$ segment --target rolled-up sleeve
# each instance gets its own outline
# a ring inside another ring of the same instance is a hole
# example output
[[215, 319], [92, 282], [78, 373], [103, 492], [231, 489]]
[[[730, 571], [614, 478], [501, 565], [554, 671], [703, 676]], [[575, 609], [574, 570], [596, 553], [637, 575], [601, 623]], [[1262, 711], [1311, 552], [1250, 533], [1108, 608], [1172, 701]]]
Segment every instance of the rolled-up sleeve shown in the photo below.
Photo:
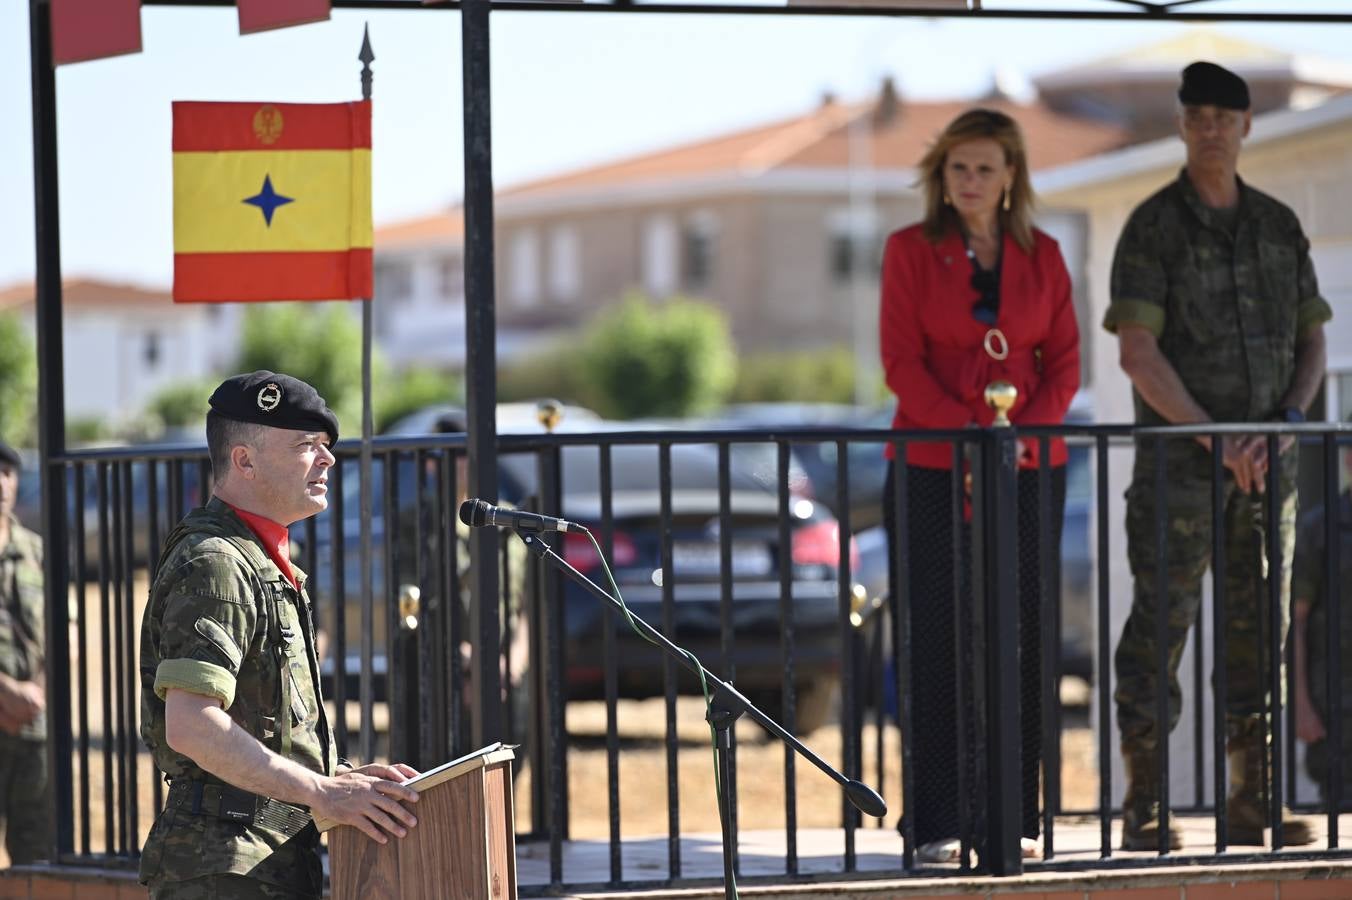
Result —
[[237, 677], [257, 622], [257, 614], [248, 580], [233, 561], [221, 557], [204, 561], [199, 560], [182, 576], [177, 588], [165, 599], [159, 649], [160, 661], [155, 672], [154, 691], [163, 700], [168, 690], [179, 689], [218, 699], [227, 710], [234, 701]]

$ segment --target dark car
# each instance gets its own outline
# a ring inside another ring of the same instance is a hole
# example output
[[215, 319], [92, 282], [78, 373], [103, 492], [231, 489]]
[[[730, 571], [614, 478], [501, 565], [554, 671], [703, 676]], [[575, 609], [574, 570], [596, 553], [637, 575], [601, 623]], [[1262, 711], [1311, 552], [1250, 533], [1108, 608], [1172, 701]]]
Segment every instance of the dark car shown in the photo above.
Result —
[[[801, 497], [790, 502], [790, 545], [779, 545], [778, 495], [736, 467], [730, 474], [733, 659], [721, 660], [720, 536], [716, 450], [706, 445], [671, 446], [670, 585], [663, 587], [661, 498], [657, 489], [660, 456], [655, 446], [618, 445], [611, 448], [614, 550], [611, 568], [628, 610], [655, 626], [662, 626], [664, 590], [670, 590], [672, 605], [670, 639], [695, 653], [710, 670], [725, 675], [734, 667], [737, 687], [772, 714], [778, 713], [785, 676], [781, 646], [784, 629], [779, 580], [781, 560], [791, 568], [790, 598], [795, 639], [796, 728], [807, 733], [825, 721], [838, 688], [840, 651], [838, 586], [839, 533], [836, 521], [822, 505]], [[564, 592], [568, 691], [571, 698], [594, 698], [603, 695], [603, 603], [569, 580]], [[663, 692], [663, 656], [617, 615], [611, 618], [621, 694], [632, 697], [656, 696]], [[562, 451], [562, 516], [597, 530], [600, 525], [599, 449], [580, 445]], [[593, 580], [605, 584], [600, 559], [586, 536], [569, 534], [564, 539], [564, 558]], [[520, 484], [524, 495], [532, 493], [535, 457], [511, 454], [500, 459], [504, 472]], [[677, 684], [682, 693], [699, 692], [697, 681], [683, 673]]]

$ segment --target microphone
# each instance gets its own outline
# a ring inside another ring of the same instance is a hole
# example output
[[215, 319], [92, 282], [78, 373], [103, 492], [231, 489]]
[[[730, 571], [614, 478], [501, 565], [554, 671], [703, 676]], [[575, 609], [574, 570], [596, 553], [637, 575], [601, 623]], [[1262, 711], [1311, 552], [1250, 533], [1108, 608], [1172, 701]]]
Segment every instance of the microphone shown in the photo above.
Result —
[[459, 516], [462, 523], [470, 527], [500, 526], [528, 532], [553, 531], [576, 533], [586, 533], [587, 529], [581, 525], [563, 519], [494, 506], [481, 499], [467, 499], [460, 505]]

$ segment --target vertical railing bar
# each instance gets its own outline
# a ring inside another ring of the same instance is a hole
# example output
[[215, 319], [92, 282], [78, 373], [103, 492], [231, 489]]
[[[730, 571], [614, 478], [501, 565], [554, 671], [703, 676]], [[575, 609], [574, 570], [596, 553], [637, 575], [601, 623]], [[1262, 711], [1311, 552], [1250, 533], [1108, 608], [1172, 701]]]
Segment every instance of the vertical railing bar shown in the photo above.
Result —
[[1060, 805], [1060, 720], [1059, 679], [1060, 635], [1058, 626], [1059, 586], [1056, 582], [1055, 560], [1059, 557], [1059, 545], [1053, 543], [1053, 506], [1050, 437], [1044, 435], [1039, 437], [1038, 476], [1039, 618], [1041, 645], [1042, 738], [1043, 788], [1043, 860], [1055, 858], [1054, 819]]
[[[1225, 516], [1225, 474], [1223, 464], [1223, 453], [1213, 452], [1211, 456], [1211, 536], [1213, 623], [1212, 643], [1213, 647], [1213, 782], [1216, 853], [1225, 853], [1228, 841], [1226, 726], [1227, 691], [1228, 680], [1226, 655], [1228, 619], [1226, 612], [1227, 596], [1225, 580], [1226, 565]], [[1223, 436], [1213, 433], [1210, 438], [1213, 447], [1219, 446]], [[1196, 696], [1199, 705], [1202, 696], [1199, 692]]]
[[1268, 562], [1266, 583], [1269, 619], [1269, 667], [1271, 712], [1267, 719], [1272, 732], [1263, 746], [1270, 747], [1270, 759], [1265, 759], [1265, 784], [1269, 791], [1272, 840], [1272, 851], [1279, 851], [1284, 846], [1282, 816], [1284, 798], [1282, 775], [1284, 763], [1282, 717], [1284, 702], [1282, 696], [1283, 670], [1283, 611], [1282, 607], [1285, 561], [1279, 527], [1282, 507], [1281, 486], [1280, 435], [1271, 431], [1266, 437], [1269, 465], [1266, 472], [1267, 489], [1263, 502], [1265, 517], [1266, 558]]
[[1155, 449], [1154, 474], [1155, 508], [1156, 603], [1157, 681], [1156, 731], [1159, 780], [1159, 854], [1164, 855], [1169, 852], [1169, 805], [1170, 791], [1168, 671], [1169, 667], [1168, 575], [1167, 556], [1169, 549], [1167, 538], [1167, 477], [1166, 442], [1162, 436], [1154, 439]]
[[[439, 614], [433, 624], [433, 632], [429, 639], [432, 645], [434, 662], [433, 719], [435, 759], [450, 759], [448, 684], [448, 666], [455, 657], [447, 641], [447, 621], [456, 615], [459, 608], [459, 597], [451, 591], [451, 578], [448, 570], [449, 548], [457, 539], [458, 511], [455, 507], [456, 496], [449, 491], [448, 479], [451, 468], [451, 449], [443, 447], [435, 458], [438, 525], [435, 546], [435, 590], [440, 602]], [[524, 734], [517, 738], [523, 743], [527, 738]]]
[[[464, 711], [462, 699], [463, 684], [459, 653], [461, 637], [461, 620], [460, 613], [462, 592], [469, 588], [462, 580], [460, 555], [461, 545], [457, 531], [448, 542], [446, 562], [450, 584], [446, 595], [450, 600], [446, 626], [446, 654], [449, 690], [448, 695], [450, 756], [457, 757], [466, 753], [466, 737], [468, 730], [464, 726]], [[462, 492], [460, 481], [460, 458], [468, 452], [462, 447], [453, 451], [448, 474], [447, 496], [459, 499]], [[538, 800], [543, 797], [543, 776], [537, 779], [533, 773], [545, 767], [532, 765], [533, 797], [533, 817], [542, 815], [545, 804]], [[538, 746], [541, 742], [537, 733], [533, 743]]]
[[[732, 529], [730, 463], [731, 446], [729, 441], [721, 440], [717, 447], [718, 456], [717, 467], [719, 542], [720, 639], [721, 675], [726, 682], [735, 683], [736, 676], [734, 619], [733, 612], [733, 588], [734, 560], [732, 550]], [[738, 830], [736, 774], [737, 742], [735, 724], [728, 729], [729, 751], [729, 783], [722, 786], [726, 799], [733, 858], [733, 872], [740, 875], [740, 855], [737, 836]]]
[[76, 589], [79, 598], [78, 617], [76, 622], [78, 682], [77, 686], [79, 731], [78, 754], [81, 775], [79, 787], [80, 835], [82, 853], [87, 856], [91, 854], [90, 790], [91, 774], [89, 766], [89, 693], [88, 662], [88, 619], [89, 607], [86, 587], [88, 579], [86, 552], [86, 465], [76, 462], [73, 466], [75, 484], [74, 497], [74, 549]]
[[[781, 637], [781, 659], [785, 671], [781, 696], [782, 725], [791, 733], [795, 731], [796, 703], [794, 676], [795, 643], [792, 586], [792, 536], [790, 528], [790, 498], [789, 491], [790, 453], [788, 443], [780, 439], [777, 443], [778, 540], [777, 557], [780, 593]], [[785, 745], [784, 750], [784, 790], [786, 842], [785, 873], [796, 876], [799, 868], [796, 775], [796, 759], [793, 749]]]
[[[902, 755], [901, 795], [903, 811], [912, 810], [915, 796], [914, 743], [910, 668], [911, 664], [911, 626], [909, 504], [909, 471], [907, 460], [908, 447], [905, 440], [893, 442], [894, 458], [892, 462], [894, 474], [893, 488], [895, 543], [891, 550], [897, 560], [892, 588], [898, 595], [894, 598], [895, 660], [895, 673]], [[904, 811], [901, 822], [903, 842], [903, 867], [908, 870], [914, 868], [916, 844], [915, 815]]]
[[1341, 521], [1342, 506], [1338, 489], [1339, 475], [1338, 446], [1334, 432], [1324, 434], [1323, 445], [1325, 531], [1324, 585], [1326, 606], [1326, 651], [1328, 660], [1325, 689], [1327, 717], [1326, 726], [1327, 802], [1327, 839], [1329, 850], [1340, 847], [1339, 816], [1342, 810], [1343, 782], [1343, 742], [1341, 705], [1337, 699], [1341, 697], [1342, 674], [1341, 573], [1342, 529], [1352, 525]]
[[[149, 457], [147, 461], [148, 532], [146, 567], [148, 585], [153, 584], [158, 568], [158, 559], [163, 539], [160, 520], [160, 502], [159, 461]], [[163, 778], [152, 757], [150, 761], [153, 811], [157, 816], [163, 805]], [[133, 666], [133, 684], [137, 684], [139, 669]]]
[[1097, 597], [1097, 645], [1095, 680], [1098, 693], [1098, 735], [1100, 858], [1111, 858], [1112, 789], [1111, 766], [1111, 693], [1110, 602], [1111, 585], [1109, 576], [1108, 473], [1108, 435], [1100, 433], [1095, 436], [1095, 490]]
[[[609, 836], [609, 884], [616, 885], [623, 883], [623, 850], [621, 829], [620, 770], [620, 749], [618, 731], [618, 674], [615, 613], [609, 604], [602, 604], [601, 626], [603, 630], [602, 653], [606, 723], [607, 793]], [[598, 447], [599, 484], [601, 508], [601, 547], [608, 560], [614, 560], [614, 530], [612, 444], [602, 442]]]
[[124, 530], [123, 541], [124, 560], [123, 575], [123, 643], [120, 651], [124, 688], [122, 699], [123, 709], [119, 752], [126, 757], [127, 781], [124, 797], [126, 812], [125, 852], [129, 854], [139, 849], [139, 744], [136, 718], [139, 706], [139, 685], [136, 646], [134, 573], [136, 558], [135, 538], [136, 534], [134, 507], [134, 462], [128, 461], [122, 465]]
[[116, 762], [117, 838], [118, 853], [129, 853], [128, 841], [127, 766], [124, 725], [125, 720], [126, 686], [124, 681], [125, 663], [123, 656], [125, 621], [124, 543], [126, 535], [123, 513], [122, 462], [113, 462], [110, 473], [111, 490], [110, 509], [112, 567], [111, 594], [113, 631], [110, 655], [113, 661], [114, 680], [106, 686], [114, 694], [113, 721], [109, 723], [109, 736]]
[[955, 668], [954, 676], [957, 707], [955, 714], [956, 738], [958, 828], [960, 845], [959, 870], [965, 874], [971, 870], [972, 833], [973, 829], [968, 758], [973, 749], [968, 746], [967, 724], [973, 714], [968, 695], [973, 687], [963, 664], [968, 651], [965, 635], [970, 606], [964, 592], [963, 551], [964, 499], [966, 493], [963, 442], [955, 440], [952, 445], [950, 488], [950, 535], [953, 557], [952, 562], [954, 625], [953, 641]]
[[[852, 534], [850, 529], [848, 447], [845, 439], [836, 439], [837, 488], [835, 500], [837, 509], [838, 565], [838, 620], [843, 658], [841, 668], [841, 730], [844, 772], [848, 778], [859, 779], [861, 750], [860, 718], [856, 698], [858, 694], [856, 683], [858, 646], [851, 620], [852, 579], [851, 558]], [[861, 822], [859, 811], [842, 795], [841, 806], [845, 842], [844, 853], [844, 870], [851, 873], [857, 870], [856, 830]]]
[[[434, 596], [431, 587], [428, 566], [428, 548], [426, 495], [428, 490], [427, 449], [419, 446], [414, 452], [414, 551], [413, 570], [419, 590], [418, 612], [419, 626], [410, 638], [417, 654], [418, 670], [417, 694], [419, 715], [416, 725], [416, 745], [419, 762], [424, 766], [434, 761], [434, 748], [432, 742], [434, 728], [431, 691], [432, 679], [431, 666], [434, 647], [429, 636], [434, 633], [436, 612], [429, 606]], [[503, 541], [500, 545], [505, 558], [507, 544]], [[503, 581], [504, 595], [508, 583]]]
[[[665, 719], [668, 815], [668, 849], [669, 879], [681, 878], [679, 762], [676, 709], [677, 690], [675, 664], [670, 655], [663, 654], [663, 680], [665, 704]], [[662, 632], [679, 646], [681, 640], [676, 630], [674, 589], [672, 483], [670, 441], [663, 441], [659, 446], [660, 533], [662, 574], [661, 603]]]
[[110, 491], [107, 462], [98, 462], [97, 467], [100, 558], [99, 564], [101, 669], [102, 679], [102, 731], [104, 766], [105, 832], [105, 852], [112, 856], [116, 851], [115, 804], [114, 800], [113, 709], [114, 691], [110, 688], [114, 681], [112, 652], [113, 610], [110, 594], [110, 578], [112, 565], [109, 517]]
[[399, 564], [400, 560], [398, 534], [398, 490], [399, 450], [390, 450], [380, 455], [383, 478], [383, 501], [382, 505], [384, 597], [386, 631], [385, 688], [388, 722], [389, 755], [392, 762], [407, 757], [408, 751], [407, 730], [410, 724], [401, 720], [405, 708], [402, 681], [396, 674], [399, 656], [397, 648], [400, 627], [398, 616]]

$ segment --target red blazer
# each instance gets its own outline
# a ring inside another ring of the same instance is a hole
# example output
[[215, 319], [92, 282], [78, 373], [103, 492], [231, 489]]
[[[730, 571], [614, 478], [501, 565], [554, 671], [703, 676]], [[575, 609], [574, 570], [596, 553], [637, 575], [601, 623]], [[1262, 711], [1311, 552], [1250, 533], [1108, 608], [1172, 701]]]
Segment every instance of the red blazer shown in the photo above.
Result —
[[[1035, 228], [1032, 253], [1023, 251], [1010, 235], [1004, 236], [998, 327], [1008, 342], [1008, 357], [999, 361], [983, 347], [989, 328], [971, 315], [979, 293], [969, 285], [973, 269], [960, 234], [955, 232], [933, 245], [918, 224], [893, 233], [888, 239], [882, 265], [880, 330], [881, 356], [887, 385], [898, 398], [893, 429], [959, 429], [971, 424], [990, 425], [995, 415], [983, 400], [986, 384], [1002, 378], [1019, 390], [1009, 418], [1016, 425], [1060, 424], [1079, 385], [1079, 334], [1074, 311], [1070, 280], [1056, 240]], [[950, 443], [909, 442], [906, 462], [917, 466], [946, 469], [952, 466]], [[1065, 465], [1067, 454], [1064, 439], [1051, 441], [1051, 465]], [[1029, 441], [1030, 454], [1021, 465], [1037, 466], [1038, 441]], [[999, 341], [991, 342], [999, 354]]]

